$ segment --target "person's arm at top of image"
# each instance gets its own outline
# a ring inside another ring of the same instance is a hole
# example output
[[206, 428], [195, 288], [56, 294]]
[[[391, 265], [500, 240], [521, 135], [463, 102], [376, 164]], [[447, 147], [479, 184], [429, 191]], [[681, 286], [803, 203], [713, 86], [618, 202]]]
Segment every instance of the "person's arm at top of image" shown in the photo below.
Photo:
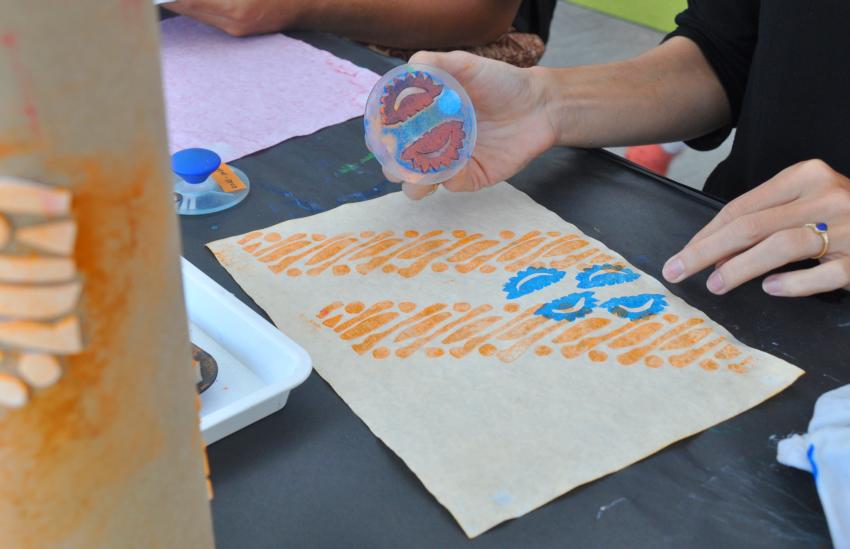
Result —
[[383, 0], [179, 0], [162, 7], [217, 27], [234, 36], [242, 36], [290, 30], [307, 30], [329, 32], [360, 41], [374, 43], [389, 47], [415, 49], [466, 47], [488, 44], [509, 30], [521, 0], [406, 0], [402, 2], [387, 2]]
[[[453, 192], [476, 191], [510, 177], [551, 146], [595, 147], [654, 143], [693, 139], [733, 125], [740, 109], [757, 37], [758, 4], [756, 0], [690, 0], [688, 9], [677, 21], [694, 18], [711, 32], [680, 27], [680, 34], [635, 59], [608, 64], [558, 69], [539, 67], [521, 69], [461, 52], [441, 53], [419, 52], [410, 61], [436, 66], [454, 75], [469, 93], [476, 110], [479, 134], [471, 160], [459, 173], [441, 185]], [[765, 292], [779, 296], [801, 296], [850, 287], [850, 180], [818, 159], [792, 165], [758, 187], [729, 202], [713, 220], [664, 265], [663, 274], [669, 282], [679, 282], [707, 268], [715, 268], [706, 285], [712, 293], [722, 294], [784, 265], [812, 257], [822, 260], [817, 267], [772, 275], [762, 282]], [[405, 193], [416, 200], [428, 195], [436, 186], [403, 183]], [[828, 254], [824, 239], [805, 224], [823, 221], [829, 224]], [[385, 171], [387, 178], [397, 182], [399, 178]], [[706, 51], [715, 62], [708, 62]]]

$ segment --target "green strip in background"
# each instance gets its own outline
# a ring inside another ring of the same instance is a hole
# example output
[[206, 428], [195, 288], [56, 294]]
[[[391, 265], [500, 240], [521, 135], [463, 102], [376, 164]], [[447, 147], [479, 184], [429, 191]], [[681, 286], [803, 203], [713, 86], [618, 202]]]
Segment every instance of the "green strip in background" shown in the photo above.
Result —
[[675, 28], [674, 17], [687, 6], [686, 0], [568, 0], [572, 3], [583, 6], [661, 31], [668, 32]]

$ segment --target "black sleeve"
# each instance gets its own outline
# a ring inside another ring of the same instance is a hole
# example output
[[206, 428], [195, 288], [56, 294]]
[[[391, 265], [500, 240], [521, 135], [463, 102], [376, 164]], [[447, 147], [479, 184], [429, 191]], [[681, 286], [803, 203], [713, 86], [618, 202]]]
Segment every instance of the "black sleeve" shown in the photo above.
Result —
[[[668, 35], [665, 40], [675, 36], [687, 37], [696, 43], [715, 72], [728, 97], [732, 112], [732, 126], [736, 125], [739, 117], [752, 61], [758, 37], [758, 31], [760, 0], [688, 0], [688, 7], [676, 17], [677, 29]], [[727, 127], [688, 143], [694, 148], [703, 150], [718, 146], [728, 134], [732, 127]]]
[[520, 32], [537, 34], [546, 43], [549, 37], [550, 28], [557, 2], [557, 0], [523, 0], [512, 25]]

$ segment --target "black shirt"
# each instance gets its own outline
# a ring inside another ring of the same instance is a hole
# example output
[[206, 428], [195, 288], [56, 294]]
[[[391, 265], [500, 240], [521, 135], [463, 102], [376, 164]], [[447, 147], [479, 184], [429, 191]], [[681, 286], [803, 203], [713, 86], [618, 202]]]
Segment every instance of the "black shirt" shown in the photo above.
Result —
[[[757, 186], [788, 166], [802, 160], [820, 158], [845, 175], [850, 175], [850, 0], [689, 0], [687, 9], [676, 17], [678, 29], [670, 34], [688, 37], [698, 45], [716, 73], [728, 96], [737, 132], [730, 155], [718, 165], [706, 182], [705, 192], [728, 200]], [[716, 147], [730, 128], [688, 143], [700, 149]]]
[[547, 42], [557, 0], [523, 0], [513, 24], [517, 31], [536, 34], [545, 42]]

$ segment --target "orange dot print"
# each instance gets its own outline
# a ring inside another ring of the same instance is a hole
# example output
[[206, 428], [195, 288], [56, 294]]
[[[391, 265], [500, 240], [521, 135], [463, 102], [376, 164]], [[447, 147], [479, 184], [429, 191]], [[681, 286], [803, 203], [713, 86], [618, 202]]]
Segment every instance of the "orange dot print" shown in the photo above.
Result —
[[434, 347], [436, 348], [429, 348], [425, 351], [427, 356], [432, 358], [436, 358], [440, 357], [444, 355], [444, 353], [443, 349]]
[[466, 237], [467, 235], [466, 231], [462, 230], [454, 230], [453, 232], [452, 230], [452, 235], [456, 238], [460, 239]]
[[404, 232], [404, 236], [410, 238], [414, 238], [418, 236], [419, 235], [418, 231], [412, 230], [408, 230]]
[[286, 274], [291, 277], [295, 277], [299, 276], [303, 273], [302, 272], [299, 268], [293, 268], [286, 271]]
[[552, 353], [552, 349], [550, 347], [543, 345], [536, 347], [534, 352], [539, 356], [547, 356], [551, 354]]
[[602, 362], [607, 360], [608, 356], [606, 352], [596, 350], [592, 350], [587, 354], [591, 361], [598, 362]]
[[275, 242], [280, 240], [282, 236], [278, 233], [274, 232], [273, 233], [269, 233], [264, 236], [264, 240], [268, 242]]
[[495, 346], [491, 344], [483, 344], [479, 349], [480, 354], [484, 356], [491, 356], [497, 352], [497, 350]]
[[377, 359], [382, 359], [388, 357], [390, 353], [389, 349], [386, 347], [379, 347], [373, 351], [373, 357]]
[[364, 303], [357, 301], [349, 303], [350, 304], [346, 305], [345, 310], [347, 313], [354, 314], [361, 312], [365, 307]]
[[472, 306], [468, 303], [464, 302], [458, 302], [453, 305], [453, 309], [458, 312], [463, 312], [468, 311], [471, 307]]
[[391, 273], [395, 271], [396, 270], [396, 266], [392, 264], [388, 264], [383, 267], [382, 270], [385, 273]]
[[346, 265], [338, 265], [333, 267], [333, 274], [337, 276], [341, 276], [346, 275], [350, 273], [350, 268]]
[[507, 230], [506, 230], [499, 232], [499, 236], [503, 239], [511, 239], [515, 237], [515, 233], [511, 231]]
[[443, 272], [447, 270], [448, 269], [448, 265], [444, 263], [438, 262], [439, 263], [434, 263], [431, 267], [434, 272]]
[[321, 241], [327, 238], [325, 237], [327, 236], [320, 234], [314, 234], [313, 233], [312, 238], [314, 241]]
[[364, 231], [360, 233], [360, 237], [363, 238], [369, 238], [375, 235], [373, 231]]
[[645, 358], [644, 361], [645, 365], [650, 368], [660, 368], [663, 364], [663, 360], [660, 356], [650, 355]]
[[699, 363], [700, 367], [705, 370], [709, 371], [713, 371], [718, 370], [719, 364], [715, 361], [711, 359], [707, 359]]
[[410, 302], [403, 302], [399, 303], [398, 308], [403, 312], [408, 313], [416, 309], [416, 305], [414, 303]]
[[481, 272], [486, 273], [488, 274], [493, 272], [497, 269], [496, 268], [495, 266], [488, 264], [484, 264], [480, 269]]
[[519, 305], [516, 303], [508, 303], [503, 306], [504, 311], [509, 312], [515, 312], [519, 310]]

